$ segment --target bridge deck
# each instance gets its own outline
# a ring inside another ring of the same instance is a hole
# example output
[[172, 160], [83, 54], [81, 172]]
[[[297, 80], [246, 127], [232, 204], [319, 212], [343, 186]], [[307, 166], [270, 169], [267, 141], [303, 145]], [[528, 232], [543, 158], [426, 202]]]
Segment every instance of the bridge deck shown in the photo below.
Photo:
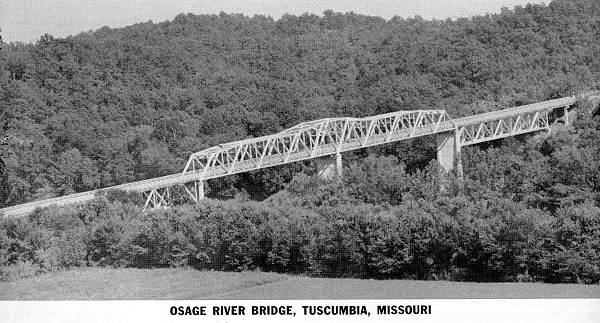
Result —
[[57, 206], [81, 203], [94, 199], [97, 193], [110, 190], [119, 190], [139, 192], [144, 192], [160, 188], [169, 187], [200, 179], [200, 174], [194, 173], [179, 173], [170, 175], [129, 183], [113, 186], [95, 190], [67, 195], [48, 199], [31, 202], [0, 209], [0, 214], [4, 214], [5, 217], [12, 217], [19, 216], [30, 213], [39, 207]]

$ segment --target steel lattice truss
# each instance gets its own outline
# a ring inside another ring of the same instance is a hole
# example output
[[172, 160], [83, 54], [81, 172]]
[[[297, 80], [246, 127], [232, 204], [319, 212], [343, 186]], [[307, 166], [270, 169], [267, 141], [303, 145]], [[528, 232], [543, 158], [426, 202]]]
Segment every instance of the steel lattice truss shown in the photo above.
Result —
[[536, 131], [550, 129], [550, 122], [549, 113], [557, 108], [566, 108], [576, 102], [575, 97], [566, 97], [527, 105], [456, 119], [454, 120], [457, 127], [457, 131], [459, 135], [459, 144], [462, 146], [470, 145]]
[[209, 179], [293, 162], [386, 143], [401, 140], [452, 130], [456, 127], [444, 110], [419, 110], [415, 111], [402, 111], [363, 118], [336, 118], [324, 119], [303, 123], [276, 134], [229, 143], [210, 148], [191, 155], [184, 170], [184, 174], [190, 172], [200, 173], [203, 179]]
[[463, 146], [475, 144], [530, 132], [547, 129], [550, 130], [548, 111], [541, 111], [508, 116], [498, 119], [462, 126], [458, 129], [460, 146]]

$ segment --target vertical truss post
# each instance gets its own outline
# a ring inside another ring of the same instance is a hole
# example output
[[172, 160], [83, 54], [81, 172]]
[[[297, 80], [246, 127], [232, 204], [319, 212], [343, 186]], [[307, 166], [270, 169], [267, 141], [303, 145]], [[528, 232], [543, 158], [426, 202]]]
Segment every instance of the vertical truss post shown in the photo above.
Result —
[[569, 115], [568, 106], [566, 106], [563, 108], [564, 114], [564, 119], [565, 125], [569, 126]]

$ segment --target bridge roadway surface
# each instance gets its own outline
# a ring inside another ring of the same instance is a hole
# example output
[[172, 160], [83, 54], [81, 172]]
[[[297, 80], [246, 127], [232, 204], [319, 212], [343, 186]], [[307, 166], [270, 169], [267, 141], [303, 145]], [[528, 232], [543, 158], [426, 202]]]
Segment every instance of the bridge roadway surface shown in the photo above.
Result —
[[[573, 96], [546, 101], [459, 118], [448, 121], [441, 122], [435, 131], [427, 132], [421, 129], [421, 133], [416, 132], [409, 136], [405, 130], [400, 130], [390, 136], [386, 135], [371, 135], [367, 142], [360, 143], [358, 139], [344, 143], [342, 149], [336, 148], [335, 144], [324, 145], [313, 154], [299, 152], [285, 162], [281, 162], [281, 157], [269, 156], [263, 161], [260, 168], [264, 168], [333, 154], [339, 151], [347, 151], [391, 142], [423, 135], [428, 135], [456, 130], [466, 126], [497, 120], [515, 115], [521, 115], [527, 113], [547, 111], [572, 105], [577, 102], [577, 98]], [[239, 162], [234, 171], [225, 171], [221, 168], [214, 168], [203, 173], [191, 171], [108, 187], [100, 189], [31, 202], [0, 209], [0, 214], [7, 218], [23, 216], [32, 212], [37, 208], [52, 206], [60, 206], [80, 203], [92, 200], [98, 193], [110, 190], [118, 190], [142, 192], [179, 185], [195, 181], [201, 181], [257, 169], [254, 162], [246, 160]]]

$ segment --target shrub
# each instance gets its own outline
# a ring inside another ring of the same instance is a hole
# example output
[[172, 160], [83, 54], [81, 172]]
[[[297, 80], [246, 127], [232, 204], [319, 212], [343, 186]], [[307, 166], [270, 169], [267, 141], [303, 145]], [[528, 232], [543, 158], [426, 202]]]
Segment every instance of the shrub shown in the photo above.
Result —
[[72, 230], [64, 232], [58, 237], [51, 239], [49, 247], [46, 249], [39, 251], [38, 258], [40, 258], [41, 269], [47, 271], [53, 271], [63, 269], [67, 269], [80, 266], [85, 263], [86, 254], [86, 247], [84, 237], [86, 231], [80, 230]]
[[167, 219], [164, 211], [158, 211], [148, 214], [146, 219], [140, 219], [130, 224], [125, 233], [124, 246], [122, 250], [121, 256], [127, 259], [129, 265], [142, 268], [163, 267], [169, 267], [170, 263], [170, 245], [174, 237], [174, 233]]
[[252, 238], [256, 233], [256, 228], [251, 221], [247, 214], [242, 213], [240, 209], [232, 205], [220, 204], [207, 204], [194, 209], [202, 225], [201, 231], [194, 237], [194, 241], [198, 243], [196, 247], [203, 257], [207, 262], [202, 265], [212, 269], [221, 270], [234, 270], [238, 271], [252, 269], [256, 267], [253, 261]]
[[377, 278], [404, 278], [406, 274], [409, 270], [409, 266], [413, 260], [413, 255], [411, 254], [410, 241], [411, 236], [408, 228], [402, 225], [397, 216], [389, 212], [383, 212], [376, 215], [373, 223], [372, 232], [368, 249], [368, 253], [370, 254], [369, 265]]
[[295, 273], [303, 273], [307, 271], [309, 267], [308, 256], [308, 247], [313, 233], [322, 223], [319, 215], [312, 211], [300, 209], [288, 209], [277, 217], [271, 220], [270, 224], [272, 228], [271, 235], [272, 244], [267, 256], [267, 261], [271, 269], [278, 272]]
[[332, 277], [371, 277], [373, 273], [369, 265], [370, 254], [368, 248], [371, 238], [374, 215], [382, 210], [381, 208], [365, 205], [346, 205], [334, 207], [326, 207], [318, 210], [322, 217], [315, 222], [311, 232], [310, 242], [307, 248], [308, 260], [310, 272], [316, 275]]

